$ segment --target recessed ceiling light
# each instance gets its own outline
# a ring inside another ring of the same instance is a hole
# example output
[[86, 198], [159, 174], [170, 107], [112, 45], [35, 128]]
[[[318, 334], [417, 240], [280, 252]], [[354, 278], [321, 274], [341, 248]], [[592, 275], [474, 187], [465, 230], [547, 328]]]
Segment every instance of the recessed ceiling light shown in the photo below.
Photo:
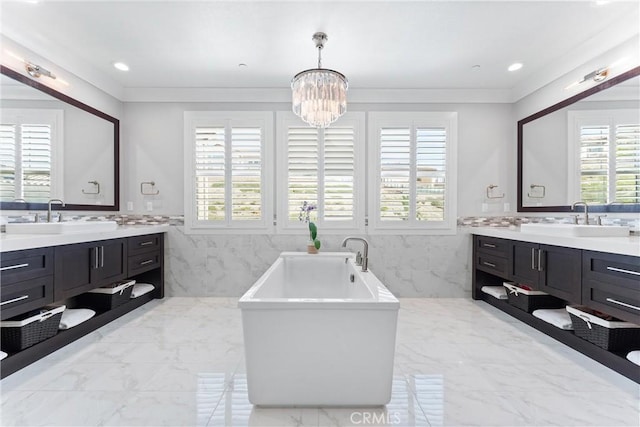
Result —
[[126, 64], [122, 62], [115, 62], [113, 65], [115, 68], [121, 71], [129, 71], [129, 66]]
[[239, 63], [238, 66], [240, 68], [246, 68], [247, 66], [247, 64], [245, 63]]
[[472, 71], [479, 71], [481, 67], [482, 66], [475, 64], [477, 65], [474, 65], [471, 67]]
[[523, 65], [522, 63], [513, 63], [508, 67], [508, 71], [515, 71], [520, 69], [524, 66]]

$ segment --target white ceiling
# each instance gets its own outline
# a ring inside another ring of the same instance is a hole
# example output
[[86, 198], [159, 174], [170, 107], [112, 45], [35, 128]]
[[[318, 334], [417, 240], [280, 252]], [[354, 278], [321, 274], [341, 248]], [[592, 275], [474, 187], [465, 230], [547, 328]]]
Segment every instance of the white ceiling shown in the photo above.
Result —
[[[123, 88], [287, 88], [294, 73], [316, 66], [318, 56], [310, 37], [317, 31], [327, 32], [329, 40], [323, 52], [323, 65], [346, 74], [353, 89], [466, 89], [513, 90], [533, 80], [539, 81], [538, 87], [632, 37], [638, 37], [640, 14], [639, 1], [616, 1], [598, 7], [594, 1], [362, 1], [232, 1], [80, 1], [41, 1], [36, 3], [23, 1], [3, 1], [0, 5], [0, 28], [3, 34], [31, 50], [72, 71], [87, 70], [100, 74]], [[125, 61], [132, 69], [125, 73], [114, 70], [113, 61]], [[524, 69], [509, 73], [505, 68], [513, 62], [524, 62]]]

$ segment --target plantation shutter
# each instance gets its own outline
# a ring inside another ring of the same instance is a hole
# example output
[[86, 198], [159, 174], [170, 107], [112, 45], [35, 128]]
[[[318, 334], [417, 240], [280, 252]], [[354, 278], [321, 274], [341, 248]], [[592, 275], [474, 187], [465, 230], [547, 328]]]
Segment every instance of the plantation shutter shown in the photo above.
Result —
[[616, 145], [615, 148], [615, 171], [616, 175], [615, 184], [615, 201], [623, 203], [640, 203], [640, 125], [636, 124], [616, 125], [615, 136]]
[[233, 220], [262, 220], [261, 206], [262, 196], [261, 188], [262, 170], [262, 132], [260, 128], [232, 128], [231, 149], [231, 168], [232, 178], [231, 215]]
[[408, 220], [410, 216], [410, 198], [411, 190], [410, 186], [411, 174], [411, 128], [382, 128], [380, 134], [380, 220]]
[[337, 127], [324, 129], [324, 186], [323, 219], [327, 221], [354, 220], [354, 192], [355, 170], [354, 159], [355, 155], [354, 148], [355, 132], [353, 128], [344, 128]]
[[51, 126], [38, 124], [24, 124], [20, 126], [21, 135], [22, 168], [23, 178], [23, 192], [21, 197], [32, 202], [46, 202], [50, 199], [51, 191]]
[[446, 154], [446, 130], [442, 128], [417, 128], [416, 133], [416, 220], [443, 221], [445, 216]]
[[609, 170], [610, 133], [608, 125], [580, 126], [580, 178], [581, 200], [590, 203], [594, 203], [603, 204], [608, 202]]
[[289, 127], [287, 136], [288, 144], [288, 186], [287, 190], [288, 198], [288, 220], [297, 221], [301, 207], [305, 201], [311, 204], [317, 205], [318, 201], [318, 157], [319, 153], [318, 130], [314, 128]]
[[0, 198], [3, 200], [12, 200], [18, 198], [17, 194], [16, 181], [16, 124], [0, 124], [0, 131]]
[[194, 151], [195, 169], [195, 192], [196, 220], [220, 221], [225, 219], [225, 127], [195, 127], [195, 147]]

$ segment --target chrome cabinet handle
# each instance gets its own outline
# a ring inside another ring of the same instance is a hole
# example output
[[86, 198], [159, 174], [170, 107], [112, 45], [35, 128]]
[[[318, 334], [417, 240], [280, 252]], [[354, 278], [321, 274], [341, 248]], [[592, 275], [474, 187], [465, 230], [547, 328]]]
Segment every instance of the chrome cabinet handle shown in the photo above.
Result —
[[1, 303], [0, 302], [0, 306], [2, 306], [6, 304], [8, 304], [26, 299], [30, 298], [29, 297], [28, 295], [24, 295], [10, 300], [5, 301]]
[[0, 268], [0, 271], [4, 271], [21, 268], [27, 267], [30, 265], [27, 263], [22, 263], [24, 264], [20, 264], [8, 266]]
[[154, 260], [148, 260], [141, 262], [139, 265], [141, 266], [150, 264], [154, 262]]
[[536, 269], [535, 258], [535, 251], [537, 251], [533, 248], [531, 248], [531, 269], [534, 270]]
[[609, 266], [607, 266], [607, 270], [624, 273], [633, 275], [640, 276], [640, 272], [632, 271]]
[[147, 242], [142, 242], [138, 245], [141, 246], [146, 246], [154, 244], [154, 241], [145, 241]]
[[488, 262], [484, 261], [483, 264], [490, 267], [495, 268], [496, 266], [495, 264]]
[[486, 247], [492, 248], [496, 248], [496, 245], [488, 243], [483, 243], [483, 246]]
[[640, 307], [635, 306], [630, 304], [615, 300], [615, 299], [610, 298], [606, 298], [606, 301], [609, 302], [620, 305], [625, 307], [634, 309], [635, 310], [640, 311]]
[[95, 247], [94, 250], [94, 269], [98, 269], [99, 267], [99, 263], [98, 259], [99, 255], [99, 247]]
[[542, 260], [541, 262], [543, 251], [540, 249], [538, 249], [538, 253], [537, 268], [538, 271], [543, 271], [542, 264]]
[[104, 246], [99, 247], [101, 248], [101, 252], [99, 253], [101, 253], [100, 258], [101, 256], [101, 261], [100, 266], [101, 268], [104, 267]]

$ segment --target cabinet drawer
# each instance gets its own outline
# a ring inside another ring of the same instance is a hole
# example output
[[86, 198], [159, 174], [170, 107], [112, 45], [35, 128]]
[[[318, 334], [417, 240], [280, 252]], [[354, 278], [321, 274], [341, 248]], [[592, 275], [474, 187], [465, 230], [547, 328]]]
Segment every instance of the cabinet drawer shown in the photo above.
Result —
[[53, 296], [53, 276], [50, 275], [11, 284], [2, 283], [2, 289], [0, 307], [0, 318], [4, 320], [34, 309], [37, 309], [54, 301]]
[[591, 279], [636, 290], [640, 289], [640, 258], [631, 256], [604, 253], [588, 251], [583, 251], [583, 277], [589, 280]]
[[493, 274], [506, 279], [508, 278], [508, 259], [495, 256], [486, 253], [480, 252], [476, 253], [475, 267], [480, 270]]
[[476, 249], [491, 255], [501, 257], [508, 257], [509, 251], [509, 241], [507, 240], [496, 238], [481, 236], [476, 236]]
[[128, 255], [134, 255], [159, 250], [163, 236], [162, 234], [154, 234], [152, 235], [147, 235], [132, 237], [128, 238]]
[[3, 285], [27, 280], [33, 278], [45, 276], [53, 274], [53, 248], [42, 248], [38, 249], [33, 249], [3, 253], [1, 257], [0, 268], [1, 282]]
[[608, 282], [603, 282], [591, 279], [587, 280], [583, 283], [583, 304], [624, 320], [640, 325], [640, 288], [631, 289], [627, 287], [615, 285]]
[[128, 257], [128, 275], [129, 277], [160, 267], [162, 254], [160, 251], [156, 251]]

